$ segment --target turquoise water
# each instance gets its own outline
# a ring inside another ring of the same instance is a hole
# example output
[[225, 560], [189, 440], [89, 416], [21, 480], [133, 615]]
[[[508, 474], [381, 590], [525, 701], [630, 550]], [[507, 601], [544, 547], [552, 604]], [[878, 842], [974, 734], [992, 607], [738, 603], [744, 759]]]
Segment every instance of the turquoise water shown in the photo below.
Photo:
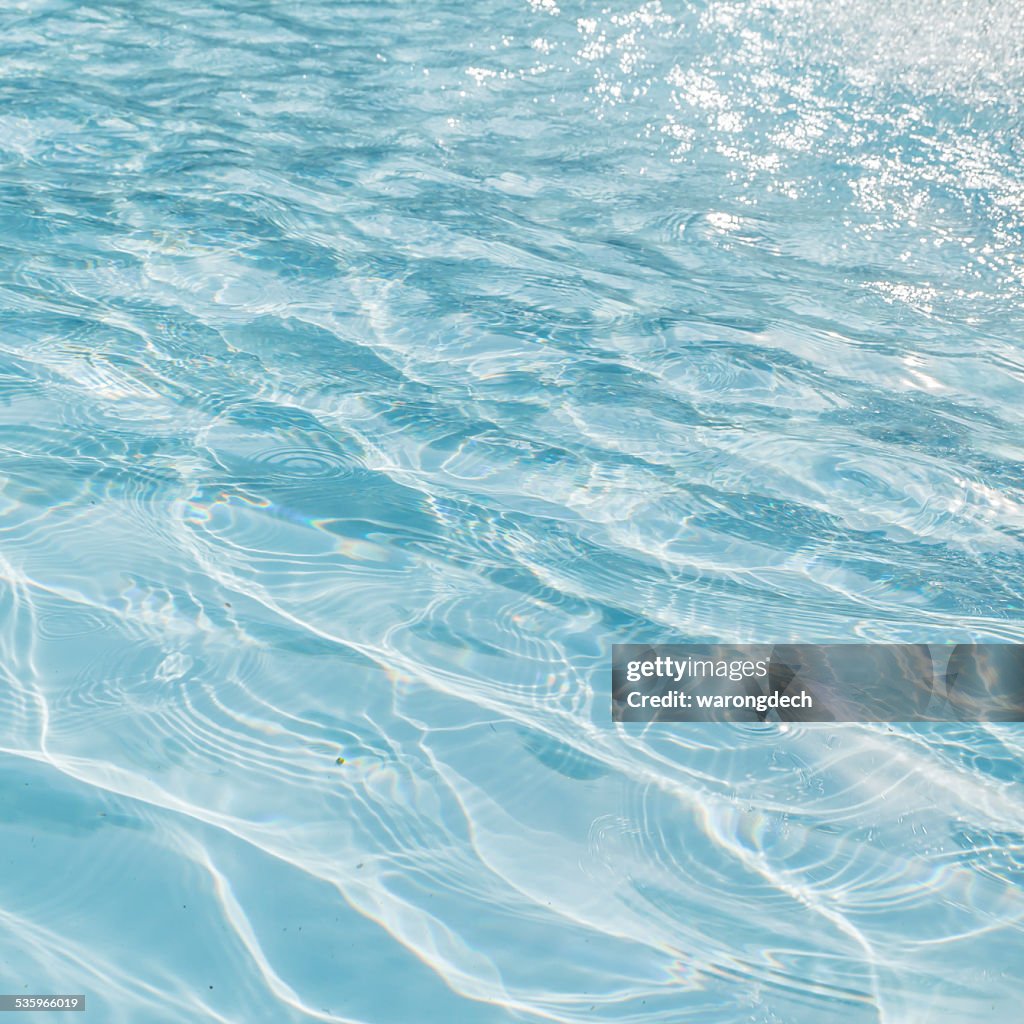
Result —
[[1024, 374], [1024, 35], [1016, 3], [886, 0], [667, 3], [483, 0], [479, 3], [113, 2], [97, 6], [35, 0], [0, 9], [0, 994], [84, 992], [94, 1022], [536, 1022], [924, 1024], [1015, 1019], [1024, 935], [1024, 734], [1018, 726], [612, 726], [609, 671], [611, 643], [1022, 640]]

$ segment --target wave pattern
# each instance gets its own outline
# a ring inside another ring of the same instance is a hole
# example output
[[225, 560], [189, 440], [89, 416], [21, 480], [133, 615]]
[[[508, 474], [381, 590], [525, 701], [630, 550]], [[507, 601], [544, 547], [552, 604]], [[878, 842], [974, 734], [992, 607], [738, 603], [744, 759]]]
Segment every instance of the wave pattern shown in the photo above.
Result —
[[254, 1021], [420, 1022], [959, 1022], [1015, 1016], [1024, 915], [1024, 735], [1016, 726], [612, 728], [607, 687], [613, 641], [1024, 640], [1022, 423], [1024, 30], [1009, 0], [766, 1], [490, 0], [486, 3], [109, 2], [100, 7], [45, 0], [0, 11], [0, 850], [0, 991], [80, 991], [103, 1022]]

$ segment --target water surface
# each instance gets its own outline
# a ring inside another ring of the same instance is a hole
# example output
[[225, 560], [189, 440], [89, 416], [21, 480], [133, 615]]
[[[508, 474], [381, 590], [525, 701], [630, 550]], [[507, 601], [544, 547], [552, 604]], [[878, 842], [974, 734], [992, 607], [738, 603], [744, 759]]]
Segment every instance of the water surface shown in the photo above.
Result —
[[641, 730], [610, 725], [611, 643], [1022, 640], [1024, 217], [1024, 29], [1010, 0], [778, 0], [772, 3], [513, 0], [394, 2], [31, 2], [0, 11], [0, 991], [83, 992], [97, 1022], [642, 1022], [911, 1024], [1013, 1018], [1020, 1003], [1024, 862], [1021, 729], [1013, 726], [696, 726]]

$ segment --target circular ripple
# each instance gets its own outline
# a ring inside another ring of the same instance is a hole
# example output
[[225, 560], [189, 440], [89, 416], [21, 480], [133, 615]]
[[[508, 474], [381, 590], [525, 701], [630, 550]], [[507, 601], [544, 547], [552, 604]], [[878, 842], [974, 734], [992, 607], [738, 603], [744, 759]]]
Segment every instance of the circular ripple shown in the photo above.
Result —
[[347, 475], [353, 470], [352, 463], [341, 454], [310, 447], [287, 447], [272, 449], [262, 453], [254, 460], [264, 467], [269, 469], [276, 475], [291, 478], [335, 478]]

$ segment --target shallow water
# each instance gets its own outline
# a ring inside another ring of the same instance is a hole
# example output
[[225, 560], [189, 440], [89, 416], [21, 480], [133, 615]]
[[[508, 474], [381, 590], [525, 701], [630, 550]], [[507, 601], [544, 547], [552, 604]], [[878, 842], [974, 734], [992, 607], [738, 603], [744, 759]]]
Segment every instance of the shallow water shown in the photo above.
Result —
[[637, 1022], [958, 1022], [1015, 1016], [1024, 933], [1023, 733], [1018, 726], [611, 726], [610, 644], [653, 641], [1022, 640], [1024, 221], [1024, 33], [1016, 4], [994, 0], [782, 0], [747, 3], [526, 2], [81, 4], [35, 0], [0, 11], [0, 852], [0, 992], [83, 992], [94, 1021]]

